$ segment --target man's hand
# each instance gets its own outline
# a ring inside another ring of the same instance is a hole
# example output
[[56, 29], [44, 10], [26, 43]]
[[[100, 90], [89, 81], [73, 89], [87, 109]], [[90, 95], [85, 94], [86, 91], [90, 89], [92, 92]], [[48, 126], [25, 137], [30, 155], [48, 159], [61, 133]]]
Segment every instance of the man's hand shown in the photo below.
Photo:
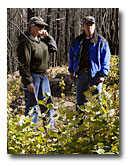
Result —
[[74, 73], [70, 73], [70, 81], [76, 82], [76, 79]]
[[34, 86], [32, 82], [31, 84], [27, 85], [27, 90], [32, 93], [34, 93]]
[[104, 77], [98, 77], [97, 82], [99, 83], [104, 82]]
[[40, 32], [40, 36], [41, 34], [42, 36], [47, 37], [48, 35], [48, 34], [47, 30], [42, 29]]

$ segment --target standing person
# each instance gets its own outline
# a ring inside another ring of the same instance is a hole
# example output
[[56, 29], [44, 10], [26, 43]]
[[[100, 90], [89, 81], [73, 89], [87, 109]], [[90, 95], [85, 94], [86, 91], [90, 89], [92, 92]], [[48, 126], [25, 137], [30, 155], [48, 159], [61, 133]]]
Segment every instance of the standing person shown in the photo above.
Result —
[[[23, 34], [25, 35], [21, 35], [20, 38], [19, 44], [17, 49], [18, 57], [20, 64], [19, 66], [20, 74], [22, 77], [22, 81], [24, 85], [24, 87], [28, 90], [25, 90], [25, 99], [26, 97], [25, 106], [26, 104], [25, 113], [26, 117], [31, 109], [32, 111], [33, 109], [33, 114], [31, 115], [32, 119], [33, 122], [37, 123], [38, 115], [38, 100], [43, 100], [45, 97], [44, 93], [45, 94], [49, 95], [49, 97], [47, 101], [47, 103], [52, 103], [52, 99], [51, 94], [49, 82], [46, 72], [48, 66], [49, 54], [51, 52], [56, 52], [57, 48], [56, 43], [52, 36], [45, 30], [45, 27], [48, 26], [41, 17], [32, 17], [29, 22], [28, 29], [29, 30]], [[54, 118], [52, 117], [54, 113], [53, 109], [48, 110], [49, 122], [51, 124], [51, 128], [49, 129], [54, 129]], [[41, 114], [42, 113], [44, 113], [47, 109], [44, 105], [40, 105]]]
[[73, 77], [77, 75], [78, 75], [76, 85], [76, 92], [77, 100], [76, 107], [79, 106], [84, 105], [86, 98], [83, 93], [84, 92], [88, 90], [89, 86], [96, 85], [97, 89], [92, 93], [94, 94], [101, 93], [102, 91], [102, 86], [104, 81], [104, 77], [108, 75], [110, 64], [110, 51], [109, 46], [107, 40], [97, 33], [95, 29], [95, 18], [91, 16], [87, 16], [83, 18], [83, 33], [77, 37], [75, 39], [70, 46], [69, 53], [69, 69], [71, 79], [75, 78]]

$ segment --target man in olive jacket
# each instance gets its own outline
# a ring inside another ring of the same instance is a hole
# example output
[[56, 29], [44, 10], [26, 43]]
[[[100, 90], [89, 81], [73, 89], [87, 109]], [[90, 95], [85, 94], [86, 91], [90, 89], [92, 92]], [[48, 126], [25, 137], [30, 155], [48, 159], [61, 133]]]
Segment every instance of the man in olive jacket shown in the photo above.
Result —
[[[44, 93], [45, 95], [46, 93], [49, 97], [47, 101], [47, 103], [52, 103], [52, 99], [51, 94], [49, 82], [46, 72], [48, 66], [49, 54], [51, 52], [56, 52], [57, 48], [56, 43], [52, 36], [51, 37], [45, 29], [45, 26], [48, 26], [41, 17], [32, 17], [29, 22], [29, 24], [28, 31], [24, 33], [25, 34], [20, 37], [20, 41], [17, 50], [19, 62], [19, 68], [20, 74], [22, 77], [22, 81], [26, 89], [25, 92], [26, 103], [25, 114], [27, 116], [30, 110], [34, 110], [33, 114], [31, 115], [32, 119], [33, 122], [37, 123], [38, 115], [38, 100], [43, 100], [45, 97]], [[49, 122], [51, 124], [51, 128], [49, 129], [54, 129], [54, 118], [52, 117], [54, 113], [53, 109], [48, 110], [48, 116], [50, 117]], [[39, 105], [40, 107], [41, 113], [43, 113], [48, 109], [43, 105]]]

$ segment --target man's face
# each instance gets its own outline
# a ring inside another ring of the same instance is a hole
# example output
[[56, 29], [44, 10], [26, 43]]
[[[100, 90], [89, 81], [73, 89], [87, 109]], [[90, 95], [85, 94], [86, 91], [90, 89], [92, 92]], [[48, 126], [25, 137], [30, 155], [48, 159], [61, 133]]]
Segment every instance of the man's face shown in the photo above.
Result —
[[84, 23], [83, 28], [85, 32], [86, 36], [91, 37], [93, 36], [95, 29], [95, 24], [93, 23], [88, 23], [86, 24], [85, 25]]
[[36, 26], [36, 32], [37, 30], [38, 34], [42, 34], [42, 32], [44, 29], [44, 27], [37, 25]]
[[32, 25], [31, 28], [31, 30], [35, 37], [36, 36], [38, 35], [43, 32], [41, 31], [44, 30], [44, 27], [36, 25]]

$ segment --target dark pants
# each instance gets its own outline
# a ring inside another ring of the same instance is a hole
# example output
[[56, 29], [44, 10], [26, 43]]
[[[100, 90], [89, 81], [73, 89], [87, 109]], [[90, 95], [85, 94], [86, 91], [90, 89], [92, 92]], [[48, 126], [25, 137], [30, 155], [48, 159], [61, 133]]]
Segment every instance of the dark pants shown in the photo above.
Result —
[[97, 80], [98, 76], [99, 77], [98, 73], [94, 78], [91, 78], [91, 76], [89, 72], [80, 71], [78, 75], [78, 78], [76, 84], [76, 96], [77, 98], [76, 109], [78, 112], [78, 108], [77, 106], [85, 105], [83, 104], [86, 102], [86, 98], [84, 94], [82, 93], [89, 90], [89, 86], [91, 86], [96, 85], [97, 89], [93, 91], [92, 95], [98, 94], [99, 92], [99, 95], [102, 91], [102, 87], [103, 83], [98, 83]]

